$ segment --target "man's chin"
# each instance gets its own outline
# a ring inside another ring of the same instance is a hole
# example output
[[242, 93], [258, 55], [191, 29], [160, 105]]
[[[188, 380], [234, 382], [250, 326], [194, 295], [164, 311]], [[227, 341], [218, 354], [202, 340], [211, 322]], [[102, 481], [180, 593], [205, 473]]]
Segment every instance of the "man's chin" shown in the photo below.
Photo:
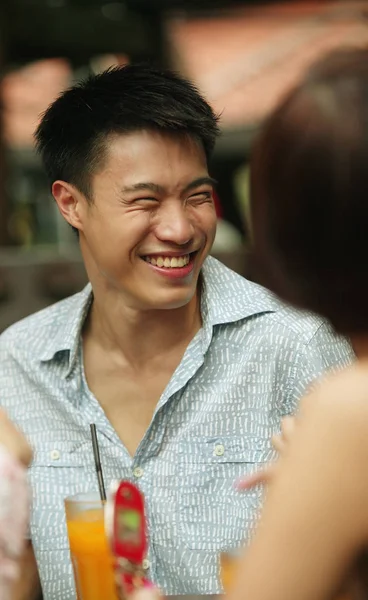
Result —
[[147, 309], [156, 310], [174, 310], [178, 309], [183, 308], [191, 303], [193, 299], [196, 294], [196, 287], [191, 288], [193, 289], [187, 290], [179, 290], [168, 292], [165, 294], [157, 294], [157, 297], [153, 293], [147, 300]]

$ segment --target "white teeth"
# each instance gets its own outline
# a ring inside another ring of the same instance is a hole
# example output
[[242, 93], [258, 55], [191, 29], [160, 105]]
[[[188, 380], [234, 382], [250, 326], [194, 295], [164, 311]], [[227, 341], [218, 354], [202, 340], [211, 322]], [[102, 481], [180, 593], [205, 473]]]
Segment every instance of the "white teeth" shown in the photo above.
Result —
[[169, 268], [178, 268], [186, 266], [190, 260], [190, 255], [184, 255], [186, 256], [175, 257], [169, 258], [171, 257], [158, 256], [160, 257], [155, 258], [147, 256], [146, 255], [145, 260], [155, 266]]

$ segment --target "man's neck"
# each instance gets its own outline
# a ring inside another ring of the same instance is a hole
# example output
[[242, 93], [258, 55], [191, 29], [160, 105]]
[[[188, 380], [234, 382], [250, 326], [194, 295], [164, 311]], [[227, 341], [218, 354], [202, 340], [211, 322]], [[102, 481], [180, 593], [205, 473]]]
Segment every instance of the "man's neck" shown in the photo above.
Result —
[[175, 309], [147, 311], [138, 311], [126, 306], [116, 294], [104, 294], [100, 296], [96, 292], [84, 330], [84, 338], [99, 344], [104, 351], [118, 355], [133, 368], [139, 367], [143, 364], [156, 363], [162, 357], [163, 359], [176, 351], [186, 347], [201, 327], [200, 301], [199, 293], [185, 306]]

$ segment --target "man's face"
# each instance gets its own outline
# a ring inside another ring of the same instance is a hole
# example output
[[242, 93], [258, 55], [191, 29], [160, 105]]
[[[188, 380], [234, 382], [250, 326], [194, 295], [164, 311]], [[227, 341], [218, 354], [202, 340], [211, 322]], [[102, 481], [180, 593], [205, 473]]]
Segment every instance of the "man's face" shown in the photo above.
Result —
[[198, 142], [186, 137], [175, 137], [156, 132], [139, 131], [126, 135], [116, 136], [109, 141], [106, 159], [101, 169], [92, 178], [93, 202], [83, 210], [80, 239], [88, 273], [93, 284], [96, 276], [106, 289], [112, 289], [120, 293], [126, 305], [138, 310], [149, 310], [178, 308], [187, 304], [195, 295], [199, 273], [204, 260], [210, 251], [216, 232], [216, 215], [213, 200], [213, 186], [208, 174], [205, 155]]

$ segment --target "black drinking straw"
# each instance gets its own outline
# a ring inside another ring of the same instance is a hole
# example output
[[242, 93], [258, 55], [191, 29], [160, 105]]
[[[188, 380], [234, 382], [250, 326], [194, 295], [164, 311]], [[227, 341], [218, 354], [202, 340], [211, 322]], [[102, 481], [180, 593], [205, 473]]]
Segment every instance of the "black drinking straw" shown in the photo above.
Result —
[[103, 476], [100, 458], [99, 448], [97, 436], [96, 428], [95, 424], [90, 424], [91, 435], [92, 439], [92, 443], [94, 458], [97, 477], [101, 501], [106, 501], [106, 494]]

